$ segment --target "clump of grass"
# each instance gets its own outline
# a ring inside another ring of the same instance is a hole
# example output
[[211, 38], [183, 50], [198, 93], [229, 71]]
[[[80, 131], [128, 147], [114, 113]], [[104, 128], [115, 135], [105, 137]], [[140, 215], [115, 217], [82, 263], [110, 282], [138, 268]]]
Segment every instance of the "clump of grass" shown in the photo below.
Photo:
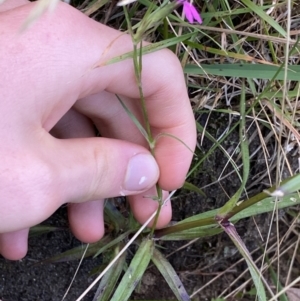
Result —
[[[223, 171], [212, 185], [221, 186], [222, 179], [230, 174], [236, 174], [240, 182], [235, 193], [228, 192], [226, 187], [222, 187], [227, 198], [227, 202], [214, 210], [195, 215], [166, 228], [157, 231], [140, 228], [132, 217], [126, 218], [108, 201], [105, 210], [107, 223], [111, 224], [113, 230], [105, 236], [103, 241], [90, 246], [86, 255], [106, 253], [113, 263], [114, 274], [109, 270], [101, 280], [98, 293], [94, 300], [128, 300], [151, 261], [159, 270], [178, 300], [188, 300], [202, 293], [204, 289], [226, 273], [232, 266], [220, 272], [207, 284], [188, 292], [163, 252], [157, 248], [156, 241], [179, 240], [196, 240], [223, 232], [228, 234], [248, 266], [238, 279], [250, 270], [251, 277], [238, 286], [235, 280], [226, 290], [218, 292], [219, 300], [239, 299], [244, 298], [262, 300], [284, 298], [286, 289], [300, 281], [293, 270], [293, 264], [299, 260], [299, 193], [299, 167], [292, 162], [294, 154], [299, 152], [299, 82], [300, 78], [298, 31], [299, 7], [296, 1], [256, 1], [246, 0], [234, 1], [228, 0], [194, 1], [194, 5], [201, 13], [203, 24], [190, 24], [182, 18], [178, 3], [166, 1], [161, 2], [145, 0], [136, 1], [123, 9], [106, 0], [86, 1], [80, 6], [82, 11], [132, 35], [134, 51], [105, 63], [112, 64], [124, 59], [133, 59], [146, 125], [147, 115], [143, 101], [143, 92], [140, 78], [143, 55], [167, 47], [175, 52], [182, 64], [194, 109], [199, 137], [197, 152], [201, 153], [204, 141], [210, 141], [210, 148], [194, 162], [185, 185], [192, 193], [205, 191], [208, 186], [202, 187], [193, 184], [195, 178], [203, 171], [205, 163], [219, 150], [227, 160]], [[272, 222], [276, 221], [260, 243], [262, 249], [248, 251], [234, 226], [239, 220], [249, 217], [254, 219], [257, 215], [272, 211]], [[125, 268], [126, 248], [125, 243], [133, 234], [138, 234], [132, 242], [138, 248], [129, 266]], [[154, 155], [155, 140], [148, 128], [144, 129], [131, 115], [132, 119], [144, 134]], [[213, 130], [215, 122], [212, 116], [225, 115], [227, 123], [222, 132]], [[51, 259], [52, 263], [66, 258], [76, 258], [82, 254], [75, 249]], [[228, 150], [225, 143], [234, 131], [238, 131], [238, 141], [233, 149]], [[255, 157], [263, 161], [261, 174], [251, 174]], [[283, 268], [280, 263], [287, 256], [292, 256], [287, 273], [283, 274]], [[263, 187], [259, 193], [252, 193], [251, 189], [259, 184]], [[142, 39], [154, 42], [151, 46], [142, 46]], [[259, 141], [258, 146], [253, 150], [252, 143]], [[284, 208], [288, 208], [282, 216], [278, 213]], [[206, 116], [204, 125], [200, 121], [202, 116]], [[284, 231], [279, 230], [282, 223], [286, 226]], [[270, 285], [269, 279], [273, 279], [274, 286]]]

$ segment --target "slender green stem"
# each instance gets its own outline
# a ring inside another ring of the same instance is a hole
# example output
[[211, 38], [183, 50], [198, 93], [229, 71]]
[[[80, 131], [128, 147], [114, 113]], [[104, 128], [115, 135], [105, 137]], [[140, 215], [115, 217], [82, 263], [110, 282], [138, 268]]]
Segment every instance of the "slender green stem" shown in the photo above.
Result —
[[[145, 98], [144, 97], [142, 86], [141, 76], [142, 68], [142, 52], [141, 54], [142, 47], [142, 43], [141, 41], [140, 46], [138, 50], [138, 44], [134, 42], [134, 53], [133, 58], [135, 71], [136, 81], [138, 86], [140, 97], [142, 111], [143, 117], [145, 123], [146, 131], [148, 136], [148, 140], [150, 143], [149, 147], [150, 147], [151, 154], [155, 157], [155, 151], [154, 149], [155, 145], [151, 130], [150, 124], [147, 111]], [[150, 235], [152, 236], [156, 226], [161, 209], [162, 205], [162, 189], [160, 188], [158, 184], [156, 184], [156, 186], [158, 201], [159, 206], [155, 218], [151, 231]], [[137, 52], [140, 51], [140, 53]]]
[[[135, 39], [130, 21], [129, 15], [127, 10], [124, 5], [124, 10], [126, 19], [128, 24], [128, 28], [130, 33], [132, 37], [133, 45], [133, 61], [136, 81], [138, 88], [140, 99], [144, 125], [146, 128], [146, 132], [148, 137], [148, 141], [151, 154], [155, 157], [155, 141], [152, 135], [151, 128], [148, 116], [146, 104], [142, 86], [142, 80], [141, 76], [142, 72], [142, 41]], [[157, 213], [154, 220], [153, 226], [152, 226], [150, 235], [152, 236], [154, 232], [163, 203], [162, 198], [162, 190], [157, 182], [156, 186], [158, 201], [159, 206], [157, 210]]]
[[[140, 52], [141, 52], [142, 48], [142, 42], [140, 42], [140, 48], [138, 50], [138, 45], [139, 43], [134, 43], [133, 56], [133, 60], [134, 64], [136, 81], [137, 83], [139, 92], [142, 111], [144, 121], [146, 129], [147, 135], [148, 133], [148, 138], [152, 145], [153, 139], [152, 135], [148, 116], [147, 112], [146, 103], [143, 92], [142, 85], [141, 77], [142, 65], [142, 56]], [[150, 145], [151, 152], [154, 147]]]

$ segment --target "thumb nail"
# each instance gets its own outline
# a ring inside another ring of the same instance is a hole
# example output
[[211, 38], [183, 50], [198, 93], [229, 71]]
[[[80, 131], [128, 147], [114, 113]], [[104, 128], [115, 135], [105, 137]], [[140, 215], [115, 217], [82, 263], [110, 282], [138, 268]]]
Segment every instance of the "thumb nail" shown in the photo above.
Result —
[[123, 188], [129, 191], [141, 191], [145, 190], [155, 184], [158, 179], [159, 174], [159, 170], [156, 162], [153, 156], [149, 154], [138, 154], [131, 158], [128, 164]]

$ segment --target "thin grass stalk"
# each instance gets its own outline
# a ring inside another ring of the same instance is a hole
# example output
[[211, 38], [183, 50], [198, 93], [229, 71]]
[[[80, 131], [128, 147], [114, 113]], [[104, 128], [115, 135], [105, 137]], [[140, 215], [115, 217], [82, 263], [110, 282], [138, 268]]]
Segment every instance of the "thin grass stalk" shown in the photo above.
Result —
[[[142, 70], [142, 50], [143, 48], [142, 41], [137, 41], [134, 37], [127, 8], [124, 5], [124, 11], [130, 34], [131, 34], [133, 43], [133, 59], [135, 74], [136, 82], [138, 87], [144, 124], [148, 138], [148, 140], [150, 151], [155, 159], [155, 141], [153, 138], [150, 125], [145, 99], [143, 91], [141, 78]], [[151, 228], [150, 236], [152, 236], [154, 232], [158, 219], [163, 204], [162, 197], [162, 190], [157, 182], [156, 189], [158, 201], [158, 206], [157, 213], [154, 220], [153, 225]]]

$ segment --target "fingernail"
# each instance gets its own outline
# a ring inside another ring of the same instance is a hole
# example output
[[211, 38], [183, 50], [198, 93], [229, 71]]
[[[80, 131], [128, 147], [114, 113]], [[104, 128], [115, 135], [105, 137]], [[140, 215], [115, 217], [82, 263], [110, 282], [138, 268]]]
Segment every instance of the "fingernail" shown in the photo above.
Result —
[[146, 154], [138, 154], [130, 159], [127, 169], [123, 188], [129, 191], [141, 191], [151, 187], [157, 181], [159, 174], [159, 170], [156, 162], [152, 155]]

